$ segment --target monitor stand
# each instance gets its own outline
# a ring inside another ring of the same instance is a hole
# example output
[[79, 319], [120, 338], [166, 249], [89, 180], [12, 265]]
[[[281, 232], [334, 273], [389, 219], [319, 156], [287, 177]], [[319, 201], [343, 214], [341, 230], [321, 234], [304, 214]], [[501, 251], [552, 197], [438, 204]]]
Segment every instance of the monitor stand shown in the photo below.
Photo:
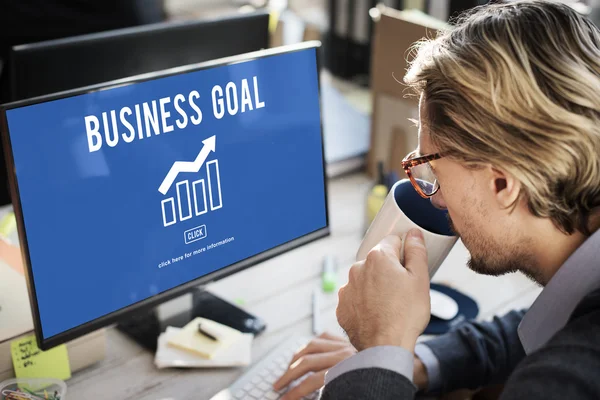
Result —
[[262, 332], [266, 327], [265, 323], [259, 318], [252, 315], [230, 303], [201, 288], [195, 288], [192, 292], [169, 301], [154, 308], [131, 315], [119, 322], [117, 328], [147, 349], [154, 352], [157, 348], [158, 337], [168, 326], [177, 327], [182, 327], [197, 317], [203, 317], [232, 327], [243, 332], [258, 334]]

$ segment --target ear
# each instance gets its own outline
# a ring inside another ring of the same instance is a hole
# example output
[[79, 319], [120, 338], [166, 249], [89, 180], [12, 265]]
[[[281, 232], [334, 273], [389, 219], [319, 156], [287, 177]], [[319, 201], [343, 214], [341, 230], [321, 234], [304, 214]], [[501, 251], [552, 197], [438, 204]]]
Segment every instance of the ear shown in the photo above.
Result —
[[521, 189], [521, 184], [519, 180], [515, 178], [512, 174], [504, 170], [492, 167], [490, 167], [491, 176], [490, 183], [490, 188], [498, 204], [503, 208], [508, 208], [516, 202], [519, 196]]

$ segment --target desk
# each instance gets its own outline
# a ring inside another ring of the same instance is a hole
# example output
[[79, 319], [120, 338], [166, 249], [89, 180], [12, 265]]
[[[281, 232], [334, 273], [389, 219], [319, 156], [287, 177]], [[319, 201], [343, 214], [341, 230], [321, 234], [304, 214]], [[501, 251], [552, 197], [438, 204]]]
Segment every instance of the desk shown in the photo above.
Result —
[[[299, 248], [210, 285], [208, 289], [227, 299], [244, 298], [249, 311], [265, 319], [268, 325], [268, 329], [253, 342], [253, 360], [258, 360], [280, 341], [294, 333], [311, 334], [311, 296], [313, 288], [318, 285], [323, 256], [331, 253], [338, 259], [340, 280], [345, 282], [363, 231], [363, 204], [372, 182], [363, 173], [332, 179], [329, 185], [331, 236]], [[77, 373], [67, 382], [69, 399], [93, 399], [97, 398], [139, 400], [207, 399], [231, 383], [244, 372], [242, 368], [189, 370], [157, 370], [153, 363], [153, 355], [113, 328], [107, 330], [107, 356], [105, 360], [86, 370]], [[469, 255], [459, 241], [433, 281], [449, 284], [475, 298], [480, 304], [480, 317], [486, 319], [497, 313], [529, 305], [539, 293], [537, 286], [520, 274], [497, 277], [478, 276], [464, 266]], [[337, 333], [341, 332], [335, 317], [337, 294], [323, 295], [321, 307], [324, 329]]]

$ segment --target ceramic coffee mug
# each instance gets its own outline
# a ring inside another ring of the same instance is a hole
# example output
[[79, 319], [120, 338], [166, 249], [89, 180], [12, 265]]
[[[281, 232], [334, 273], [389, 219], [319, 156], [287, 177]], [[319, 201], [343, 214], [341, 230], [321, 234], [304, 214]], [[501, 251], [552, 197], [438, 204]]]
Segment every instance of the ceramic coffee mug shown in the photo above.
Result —
[[[416, 228], [420, 229], [423, 234], [428, 256], [428, 266], [430, 278], [434, 275], [458, 239], [450, 229], [446, 211], [435, 208], [429, 199], [424, 199], [417, 193], [408, 179], [403, 179], [394, 184], [387, 196], [385, 201], [366, 233], [357, 253], [357, 260], [364, 260], [370, 250], [374, 247], [386, 236], [392, 234], [400, 236], [403, 242], [409, 230]], [[401, 263], [403, 263], [403, 246], [401, 252]]]

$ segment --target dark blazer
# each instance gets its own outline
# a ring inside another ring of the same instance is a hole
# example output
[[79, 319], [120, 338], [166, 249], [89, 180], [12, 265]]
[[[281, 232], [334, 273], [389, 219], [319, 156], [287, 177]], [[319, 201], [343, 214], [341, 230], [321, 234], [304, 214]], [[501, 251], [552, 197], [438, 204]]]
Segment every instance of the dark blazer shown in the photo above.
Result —
[[[487, 323], [469, 323], [435, 341], [431, 348], [440, 362], [441, 372], [444, 377], [444, 392], [465, 388], [473, 389], [495, 383], [506, 382], [500, 399], [547, 400], [600, 399], [600, 290], [596, 290], [587, 296], [576, 308], [565, 327], [561, 330], [545, 345], [526, 357], [517, 335], [517, 327], [523, 314], [519, 312], [513, 312]], [[409, 379], [392, 371], [376, 368], [353, 370], [338, 377], [325, 386], [321, 396], [322, 400], [345, 399], [392, 399], [396, 400], [413, 399], [418, 391]]]

